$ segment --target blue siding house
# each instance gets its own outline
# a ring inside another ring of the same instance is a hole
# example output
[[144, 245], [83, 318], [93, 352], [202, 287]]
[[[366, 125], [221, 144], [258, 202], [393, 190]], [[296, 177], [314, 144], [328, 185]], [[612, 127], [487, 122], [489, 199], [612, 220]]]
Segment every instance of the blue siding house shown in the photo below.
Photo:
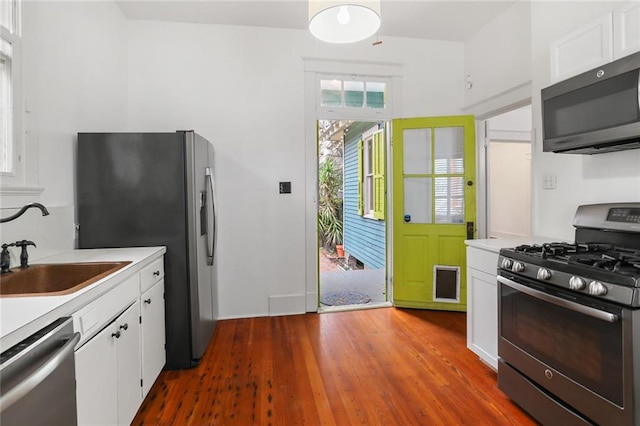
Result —
[[349, 128], [344, 146], [344, 170], [343, 225], [343, 243], [345, 252], [364, 264], [367, 269], [385, 269], [386, 254], [385, 220], [374, 219], [374, 217], [362, 215], [362, 184], [358, 182], [362, 175], [362, 162], [364, 158], [362, 151], [362, 134], [372, 129], [382, 128], [382, 124], [354, 122]]

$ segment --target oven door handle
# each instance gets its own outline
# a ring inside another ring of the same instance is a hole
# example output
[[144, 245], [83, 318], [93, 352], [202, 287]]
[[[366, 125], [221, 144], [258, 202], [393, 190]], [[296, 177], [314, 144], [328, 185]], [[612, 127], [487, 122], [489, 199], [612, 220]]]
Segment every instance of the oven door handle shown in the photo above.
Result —
[[566, 300], [529, 287], [518, 283], [501, 276], [497, 276], [497, 281], [509, 287], [533, 297], [579, 313], [587, 315], [597, 319], [613, 323], [619, 319], [618, 315]]

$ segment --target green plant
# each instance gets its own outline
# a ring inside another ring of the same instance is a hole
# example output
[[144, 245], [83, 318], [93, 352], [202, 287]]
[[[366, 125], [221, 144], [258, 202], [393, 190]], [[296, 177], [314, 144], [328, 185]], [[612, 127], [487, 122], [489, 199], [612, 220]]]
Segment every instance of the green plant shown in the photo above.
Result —
[[319, 171], [319, 200], [318, 223], [320, 238], [323, 246], [333, 249], [335, 245], [342, 244], [343, 238], [342, 207], [342, 199], [339, 195], [342, 185], [342, 173], [336, 166], [333, 158], [327, 158], [320, 164]]

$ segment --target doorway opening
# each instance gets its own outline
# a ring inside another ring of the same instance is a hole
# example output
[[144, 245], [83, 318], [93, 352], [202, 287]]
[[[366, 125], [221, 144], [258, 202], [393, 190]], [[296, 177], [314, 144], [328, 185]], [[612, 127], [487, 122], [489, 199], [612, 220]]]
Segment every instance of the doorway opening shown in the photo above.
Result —
[[532, 111], [531, 104], [486, 119], [485, 126], [486, 143], [487, 199], [487, 238], [502, 238], [527, 237], [531, 235], [531, 160], [532, 138]]
[[387, 257], [386, 224], [384, 213], [386, 193], [386, 123], [381, 121], [333, 120], [318, 120], [318, 261], [319, 267], [318, 310], [322, 312], [388, 306], [387, 275], [386, 261]]

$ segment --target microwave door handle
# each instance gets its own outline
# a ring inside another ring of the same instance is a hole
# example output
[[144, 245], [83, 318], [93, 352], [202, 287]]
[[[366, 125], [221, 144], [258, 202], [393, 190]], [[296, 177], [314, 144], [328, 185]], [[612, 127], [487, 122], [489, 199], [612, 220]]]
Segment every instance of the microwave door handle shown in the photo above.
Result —
[[570, 310], [593, 317], [594, 318], [613, 323], [618, 320], [618, 315], [603, 311], [587, 306], [572, 302], [520, 284], [501, 276], [497, 276], [497, 281], [511, 288], [543, 301], [545, 301]]

